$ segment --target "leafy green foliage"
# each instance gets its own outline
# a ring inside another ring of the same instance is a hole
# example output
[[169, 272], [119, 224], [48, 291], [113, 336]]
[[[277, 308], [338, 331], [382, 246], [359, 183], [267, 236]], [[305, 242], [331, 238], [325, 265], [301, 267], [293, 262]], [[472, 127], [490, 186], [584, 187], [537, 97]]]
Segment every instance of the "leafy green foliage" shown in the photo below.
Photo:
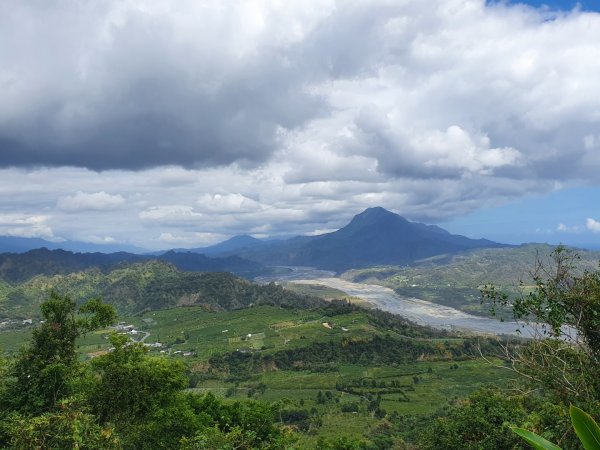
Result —
[[486, 448], [492, 448], [505, 449], [512, 448], [518, 443], [518, 439], [511, 431], [508, 424], [523, 421], [527, 414], [519, 399], [507, 397], [498, 392], [491, 390], [483, 390], [470, 396], [466, 402], [458, 407], [451, 410], [447, 416], [436, 419], [425, 433], [421, 443], [421, 448], [426, 449], [471, 450]]
[[260, 402], [250, 401], [227, 403], [220, 402], [213, 394], [208, 394], [201, 398], [195, 398], [193, 405], [196, 412], [208, 419], [208, 425], [201, 429], [191, 438], [184, 438], [182, 448], [187, 450], [198, 449], [257, 449], [274, 450], [286, 448], [296, 439], [289, 431], [276, 425], [277, 414], [280, 405], [274, 404], [270, 405]]
[[536, 450], [561, 450], [561, 448], [538, 435], [525, 429], [516, 427], [512, 429], [515, 433], [521, 437]]
[[4, 426], [10, 438], [9, 443], [11, 447], [25, 450], [50, 449], [73, 449], [104, 450], [121, 449], [120, 441], [112, 428], [100, 426], [93, 415], [83, 411], [80, 406], [70, 401], [62, 401], [56, 411], [47, 412], [35, 417], [24, 416], [15, 412], [10, 415]]
[[[569, 409], [573, 427], [582, 445], [585, 450], [600, 450], [600, 428], [591, 416], [579, 408], [571, 405]], [[512, 430], [537, 450], [561, 450], [561, 448], [538, 435], [525, 429], [516, 427]]]
[[582, 444], [585, 450], [600, 450], [600, 428], [591, 416], [579, 408], [571, 405], [570, 409], [570, 413], [574, 429]]
[[577, 264], [579, 258], [577, 254], [559, 245], [554, 251], [549, 264], [538, 257], [535, 267], [531, 274], [535, 286], [514, 298], [488, 285], [482, 292], [483, 299], [489, 301], [492, 308], [511, 307], [516, 320], [528, 322], [541, 331], [540, 336], [525, 347], [517, 348], [511, 356], [515, 370], [526, 376], [530, 383], [548, 389], [554, 397], [565, 404], [573, 403], [595, 410], [600, 403], [600, 270], [590, 271], [578, 271]]
[[127, 336], [121, 335], [111, 335], [111, 342], [115, 350], [92, 360], [92, 368], [98, 377], [98, 381], [93, 388], [89, 398], [93, 410], [102, 422], [122, 423], [127, 424], [144, 419], [153, 410], [168, 406], [178, 392], [184, 389], [187, 385], [182, 362], [163, 358], [148, 357], [146, 348], [142, 344], [129, 342]]
[[85, 314], [82, 318], [76, 315], [76, 303], [69, 297], [62, 297], [53, 292], [48, 300], [41, 305], [41, 310], [44, 321], [41, 326], [33, 331], [30, 346], [22, 350], [9, 371], [11, 378], [7, 388], [7, 403], [20, 410], [35, 413], [46, 411], [55, 407], [59, 401], [71, 395], [81, 373], [81, 367], [77, 359], [75, 340], [84, 333], [99, 327], [105, 327], [114, 321], [116, 316], [111, 306], [102, 304], [99, 300], [92, 300], [82, 306], [81, 311]]
[[[196, 448], [203, 448], [205, 441], [219, 446], [213, 448], [236, 448], [259, 449], [283, 449], [294, 440], [294, 436], [277, 425], [276, 418], [279, 406], [253, 402], [237, 402], [226, 405], [211, 395], [202, 397], [184, 393], [188, 383], [183, 363], [176, 360], [149, 356], [144, 345], [129, 341], [125, 335], [112, 335], [113, 351], [93, 360], [91, 364], [79, 363], [74, 341], [84, 333], [109, 324], [115, 320], [114, 309], [98, 300], [88, 301], [77, 311], [75, 301], [54, 293], [41, 306], [44, 322], [33, 331], [31, 343], [17, 357], [0, 384], [2, 399], [0, 410], [0, 447], [31, 449], [45, 448], [120, 449]], [[264, 393], [266, 385], [259, 391]]]

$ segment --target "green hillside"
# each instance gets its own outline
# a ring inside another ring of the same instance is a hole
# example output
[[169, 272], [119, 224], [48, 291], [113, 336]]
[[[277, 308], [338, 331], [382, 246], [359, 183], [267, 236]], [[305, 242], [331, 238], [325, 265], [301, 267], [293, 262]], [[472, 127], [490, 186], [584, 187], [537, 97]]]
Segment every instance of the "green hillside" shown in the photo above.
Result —
[[101, 297], [107, 302], [114, 305], [121, 314], [153, 310], [185, 305], [200, 305], [208, 310], [229, 310], [248, 306], [252, 304], [270, 304], [286, 306], [312, 306], [322, 304], [323, 300], [317, 298], [293, 293], [273, 284], [261, 286], [227, 273], [198, 273], [181, 271], [171, 264], [159, 260], [133, 264], [105, 273], [97, 268], [62, 275], [46, 276], [38, 275], [22, 283], [0, 283], [0, 314], [7, 317], [29, 318], [37, 316], [40, 303], [46, 299], [52, 290], [64, 295], [68, 295], [78, 302], [94, 297]]
[[[290, 309], [265, 305], [230, 311], [211, 311], [199, 306], [178, 307], [122, 317], [121, 321], [133, 325], [138, 332], [134, 340], [146, 335], [145, 343], [161, 342], [161, 347], [150, 347], [150, 354], [185, 363], [190, 392], [201, 394], [211, 393], [226, 403], [250, 399], [282, 405], [281, 420], [298, 434], [297, 448], [321, 448], [322, 439], [333, 440], [341, 436], [351, 439], [375, 439], [382, 424], [393, 423], [395, 439], [400, 439], [403, 416], [425, 419], [440, 409], [486, 385], [508, 385], [511, 381], [511, 374], [481, 359], [478, 348], [489, 354], [496, 353], [493, 343], [414, 326], [399, 317], [379, 311], [368, 311], [342, 302], [309, 309]], [[107, 339], [110, 328], [91, 333], [79, 340], [77, 349], [82, 359], [105, 353], [111, 345]], [[13, 355], [28, 337], [28, 329], [0, 333], [0, 346]], [[502, 366], [501, 361], [492, 357], [492, 362]]]
[[[345, 272], [342, 277], [352, 281], [379, 284], [392, 288], [399, 294], [423, 299], [461, 309], [474, 314], [488, 315], [488, 307], [480, 304], [480, 289], [487, 284], [492, 284], [510, 292], [516, 292], [531, 285], [532, 281], [529, 273], [535, 267], [536, 257], [546, 262], [554, 247], [540, 244], [531, 244], [517, 247], [477, 249], [451, 256], [420, 261], [417, 266], [384, 266]], [[578, 271], [597, 269], [600, 258], [600, 252], [578, 251], [581, 258], [578, 265]]]
[[[508, 426], [525, 426], [563, 444], [565, 449], [576, 448], [565, 417], [568, 405], [575, 402], [595, 414], [599, 389], [597, 371], [596, 342], [599, 275], [596, 271], [578, 279], [577, 273], [595, 267], [594, 254], [584, 254], [581, 266], [550, 286], [558, 297], [547, 297], [544, 285], [524, 286], [535, 294], [531, 299], [582, 313], [559, 316], [560, 323], [576, 320], [589, 339], [577, 346], [557, 340], [499, 342], [494, 339], [431, 329], [415, 325], [399, 316], [350, 303], [339, 290], [294, 284], [295, 293], [275, 284], [259, 285], [226, 273], [184, 273], [168, 263], [155, 261], [134, 264], [104, 273], [96, 268], [64, 275], [37, 276], [21, 284], [0, 283], [3, 312], [14, 317], [33, 317], [32, 323], [17, 319], [0, 328], [0, 395], [4, 394], [0, 417], [0, 441], [12, 448], [73, 448], [72, 444], [53, 444], [58, 435], [67, 442], [94, 439], [112, 443], [110, 448], [252, 449], [382, 450], [395, 448], [406, 449], [520, 448], [518, 438]], [[345, 274], [360, 281], [396, 283], [395, 290], [414, 289], [447, 297], [445, 293], [477, 288], [488, 277], [495, 277], [496, 286], [508, 285], [511, 273], [549, 248], [526, 246], [515, 249], [485, 250], [457, 256], [444, 265], [426, 261], [414, 268], [382, 267]], [[80, 304], [90, 297], [103, 296], [122, 312], [117, 324], [110, 307], [98, 303], [75, 314], [76, 303], [55, 294], [46, 302], [51, 291], [68, 294]], [[539, 349], [549, 355], [560, 354], [559, 363], [544, 366], [544, 379], [537, 378]], [[95, 310], [107, 313], [95, 322], [89, 320]], [[34, 312], [43, 302], [43, 323]], [[87, 423], [84, 439], [79, 432], [79, 423]], [[578, 388], [562, 390], [562, 380]], [[537, 314], [550, 314], [551, 308], [543, 307]], [[102, 443], [89, 448], [109, 448]], [[312, 295], [328, 296], [329, 302]]]

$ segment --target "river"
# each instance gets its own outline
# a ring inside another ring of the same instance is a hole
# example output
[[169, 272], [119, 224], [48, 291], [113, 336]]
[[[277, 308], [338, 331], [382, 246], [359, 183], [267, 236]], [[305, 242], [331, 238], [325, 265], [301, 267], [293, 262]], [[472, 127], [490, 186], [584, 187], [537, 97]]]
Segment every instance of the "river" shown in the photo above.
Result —
[[440, 329], [457, 330], [480, 334], [505, 335], [518, 335], [522, 337], [531, 337], [535, 335], [535, 328], [511, 321], [500, 321], [495, 319], [475, 316], [454, 308], [415, 298], [401, 296], [389, 288], [379, 285], [351, 282], [335, 277], [333, 272], [318, 270], [306, 267], [288, 267], [289, 272], [275, 277], [259, 277], [257, 282], [284, 281], [303, 284], [314, 284], [323, 285], [340, 290], [351, 296], [361, 298], [375, 307], [404, 317], [416, 323]]

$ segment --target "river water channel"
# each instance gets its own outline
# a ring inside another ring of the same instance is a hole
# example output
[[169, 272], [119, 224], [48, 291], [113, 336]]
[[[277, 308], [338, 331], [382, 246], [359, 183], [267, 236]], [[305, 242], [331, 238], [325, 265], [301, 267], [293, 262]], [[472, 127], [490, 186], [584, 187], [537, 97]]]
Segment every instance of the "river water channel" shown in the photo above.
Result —
[[255, 280], [259, 282], [282, 281], [304, 284], [314, 284], [326, 286], [340, 290], [351, 296], [361, 298], [375, 307], [404, 317], [416, 323], [433, 327], [439, 329], [457, 330], [481, 334], [504, 335], [518, 335], [522, 337], [532, 337], [535, 333], [534, 329], [525, 325], [510, 321], [501, 322], [495, 319], [475, 316], [454, 308], [419, 299], [401, 296], [389, 288], [378, 285], [351, 282], [335, 277], [333, 272], [318, 270], [306, 267], [287, 267], [290, 271], [285, 274], [272, 277], [261, 277]]

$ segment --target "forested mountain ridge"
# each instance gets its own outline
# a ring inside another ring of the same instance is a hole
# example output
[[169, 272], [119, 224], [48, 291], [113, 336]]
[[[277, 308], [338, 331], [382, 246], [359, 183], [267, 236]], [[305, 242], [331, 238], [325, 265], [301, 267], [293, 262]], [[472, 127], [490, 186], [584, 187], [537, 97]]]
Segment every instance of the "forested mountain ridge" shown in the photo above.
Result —
[[96, 267], [105, 273], [111, 270], [129, 264], [155, 260], [171, 263], [181, 270], [199, 272], [207, 272], [224, 271], [231, 272], [244, 276], [252, 277], [265, 272], [265, 267], [258, 263], [246, 260], [237, 256], [232, 256], [211, 258], [204, 255], [190, 252], [178, 252], [170, 251], [158, 256], [139, 255], [125, 252], [111, 253], [75, 253], [63, 250], [50, 250], [46, 248], [41, 248], [22, 253], [0, 253], [0, 279], [12, 283], [17, 283], [25, 281], [37, 275], [64, 275]]
[[201, 273], [180, 271], [172, 264], [162, 261], [153, 260], [129, 265], [105, 272], [95, 267], [67, 274], [39, 275], [21, 283], [13, 285], [5, 283], [0, 286], [0, 310], [2, 314], [11, 317], [29, 317], [37, 312], [40, 303], [45, 300], [52, 291], [56, 291], [63, 295], [68, 295], [78, 302], [94, 297], [100, 297], [105, 301], [115, 306], [120, 313], [135, 313], [148, 310], [161, 309], [184, 305], [201, 305], [212, 311], [229, 310], [245, 307], [254, 304], [268, 304], [291, 307], [304, 307], [321, 305], [325, 302], [318, 298], [295, 294], [273, 284], [259, 285], [225, 272]]

